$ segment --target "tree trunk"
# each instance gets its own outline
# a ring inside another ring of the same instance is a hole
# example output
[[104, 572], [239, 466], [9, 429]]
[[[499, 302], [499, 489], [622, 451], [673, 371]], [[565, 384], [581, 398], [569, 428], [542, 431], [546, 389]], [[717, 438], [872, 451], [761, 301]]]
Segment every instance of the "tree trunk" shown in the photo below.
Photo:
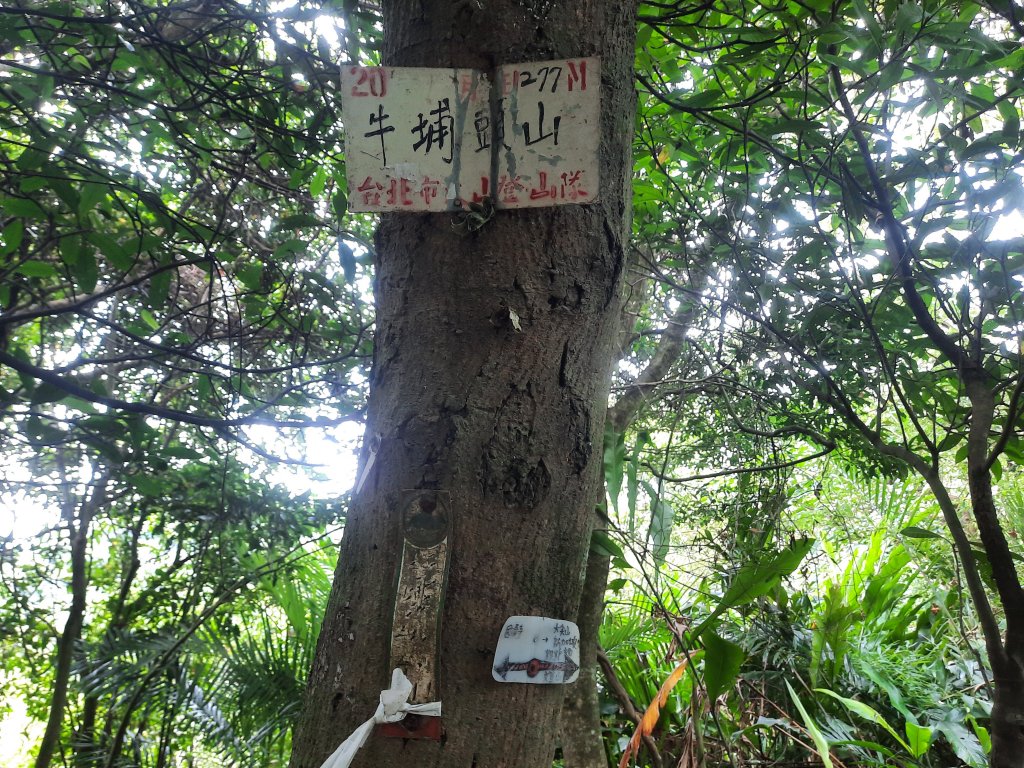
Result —
[[566, 688], [561, 721], [562, 730], [561, 743], [564, 762], [567, 768], [608, 768], [608, 759], [604, 746], [600, 707], [600, 699], [597, 682], [599, 672], [597, 658], [600, 625], [603, 618], [607, 580], [610, 567], [610, 557], [590, 552], [578, 617], [581, 639], [580, 674], [576, 684]]
[[106, 478], [92, 489], [91, 495], [81, 502], [76, 526], [73, 513], [67, 515], [70, 525], [71, 545], [71, 602], [63, 631], [58, 641], [53, 690], [51, 694], [47, 723], [34, 764], [35, 768], [48, 768], [60, 743], [65, 709], [67, 705], [69, 688], [76, 645], [79, 641], [84, 624], [87, 605], [89, 529], [94, 515], [106, 502]]
[[993, 647], [993, 642], [987, 637], [990, 663], [993, 673], [993, 704], [990, 722], [992, 745], [990, 760], [992, 768], [1020, 768], [1024, 763], [1024, 639], [1024, 596], [1011, 552], [998, 517], [993, 495], [991, 469], [989, 462], [989, 442], [995, 411], [995, 397], [980, 375], [966, 378], [966, 388], [972, 407], [972, 415], [968, 444], [968, 479], [973, 513], [1004, 612], [1006, 624], [1005, 638], [1001, 647]]
[[478, 231], [459, 234], [446, 214], [384, 215], [377, 235], [377, 332], [367, 431], [381, 436], [374, 463], [352, 505], [292, 757], [294, 768], [316, 768], [354, 728], [372, 715], [389, 680], [389, 631], [401, 551], [401, 515], [418, 498], [443, 507], [449, 517], [451, 551], [443, 604], [438, 663], [444, 734], [440, 742], [372, 736], [353, 765], [464, 768], [535, 768], [551, 764], [563, 694], [562, 686], [499, 684], [490, 672], [499, 631], [508, 616], [518, 614], [576, 618], [592, 521], [592, 503], [599, 493], [603, 418], [616, 335], [628, 223], [629, 145], [633, 122], [632, 60], [635, 29], [635, 4], [608, 0], [496, 3], [384, 2], [385, 62], [390, 65], [492, 68], [499, 64], [593, 55], [601, 56], [601, 184], [598, 204], [499, 212]]
[[[607, 759], [603, 740], [599, 693], [597, 688], [599, 631], [604, 611], [604, 600], [610, 565], [610, 557], [590, 552], [578, 620], [581, 634], [581, 672], [576, 685], [567, 689], [562, 715], [562, 747], [567, 768], [607, 768]], [[613, 434], [618, 435], [626, 431], [649, 399], [656, 393], [657, 385], [667, 376], [680, 357], [696, 311], [695, 302], [684, 302], [668, 321], [662, 333], [657, 350], [647, 365], [630, 386], [622, 392], [607, 414], [606, 420]], [[634, 317], [624, 312], [620, 322], [620, 358], [624, 355], [622, 338], [629, 338]], [[603, 492], [599, 497], [599, 504], [603, 504], [606, 496]]]

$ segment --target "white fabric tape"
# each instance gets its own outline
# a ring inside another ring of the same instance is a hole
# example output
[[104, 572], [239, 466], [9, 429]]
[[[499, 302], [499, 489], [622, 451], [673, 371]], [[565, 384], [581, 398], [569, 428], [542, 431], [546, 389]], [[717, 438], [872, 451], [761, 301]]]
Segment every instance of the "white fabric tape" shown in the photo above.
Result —
[[392, 674], [391, 687], [380, 692], [380, 702], [374, 715], [355, 730], [323, 764], [321, 768], [348, 768], [357, 752], [366, 742], [375, 725], [383, 723], [393, 723], [401, 721], [408, 714], [412, 714], [441, 717], [441, 702], [432, 702], [421, 704], [409, 704], [408, 699], [413, 689], [412, 684], [400, 669], [396, 667]]

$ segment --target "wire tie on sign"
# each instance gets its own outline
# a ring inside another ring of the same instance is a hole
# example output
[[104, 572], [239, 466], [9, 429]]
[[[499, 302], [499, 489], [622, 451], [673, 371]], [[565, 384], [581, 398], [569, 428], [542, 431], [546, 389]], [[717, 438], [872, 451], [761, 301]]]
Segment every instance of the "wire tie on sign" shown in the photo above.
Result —
[[399, 667], [392, 671], [391, 687], [380, 692], [380, 702], [374, 715], [355, 730], [323, 764], [320, 768], [348, 768], [358, 750], [365, 744], [376, 725], [386, 723], [395, 723], [404, 719], [407, 714], [441, 717], [441, 701], [418, 704], [409, 704], [408, 700], [414, 687]]

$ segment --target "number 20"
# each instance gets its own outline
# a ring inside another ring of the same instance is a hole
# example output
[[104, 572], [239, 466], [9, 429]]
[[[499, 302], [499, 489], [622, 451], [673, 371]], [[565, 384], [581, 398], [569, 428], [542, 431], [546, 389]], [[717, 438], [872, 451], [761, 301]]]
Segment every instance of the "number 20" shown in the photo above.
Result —
[[364, 97], [368, 96], [385, 97], [387, 88], [387, 78], [386, 71], [382, 68], [350, 67], [350, 75], [359, 75], [356, 84], [352, 86], [351, 93], [352, 97]]

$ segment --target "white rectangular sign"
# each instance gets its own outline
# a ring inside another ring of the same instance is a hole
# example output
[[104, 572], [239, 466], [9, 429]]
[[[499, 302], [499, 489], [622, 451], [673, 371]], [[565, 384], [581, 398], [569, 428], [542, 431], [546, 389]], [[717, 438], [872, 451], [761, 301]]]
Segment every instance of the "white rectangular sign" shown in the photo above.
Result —
[[596, 57], [501, 66], [495, 72], [493, 88], [487, 74], [475, 70], [344, 66], [342, 77], [349, 207], [353, 211], [433, 211], [458, 210], [488, 198], [499, 208], [535, 207], [595, 201], [598, 189], [599, 104], [599, 61]]
[[456, 208], [455, 201], [471, 197], [490, 173], [490, 159], [488, 151], [474, 151], [476, 113], [489, 114], [489, 84], [482, 74], [472, 70], [365, 67], [343, 67], [343, 116], [346, 132], [346, 158], [350, 209], [354, 211], [442, 211]]
[[596, 201], [598, 192], [598, 152], [600, 140], [600, 71], [597, 57], [501, 66], [497, 71], [497, 81], [500, 92], [499, 113], [505, 120], [497, 132], [502, 142], [498, 152], [499, 159], [494, 197], [498, 208], [540, 207], [570, 203], [586, 203]]
[[508, 683], [546, 684], [573, 683], [578, 678], [580, 655], [580, 636], [578, 626], [573, 622], [537, 616], [512, 616], [507, 619], [498, 638], [492, 672], [493, 680]]

